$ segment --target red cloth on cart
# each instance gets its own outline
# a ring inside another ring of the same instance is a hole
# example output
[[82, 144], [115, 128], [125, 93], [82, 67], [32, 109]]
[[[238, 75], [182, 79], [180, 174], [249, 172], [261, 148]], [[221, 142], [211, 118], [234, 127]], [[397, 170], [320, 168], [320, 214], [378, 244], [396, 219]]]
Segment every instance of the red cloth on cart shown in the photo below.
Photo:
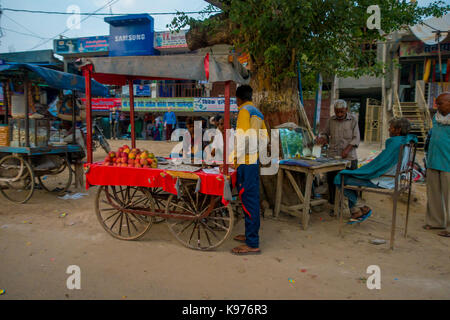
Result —
[[[92, 165], [85, 164], [86, 172], [86, 189], [89, 189], [89, 187], [98, 185], [105, 186], [111, 185], [118, 186], [133, 186], [142, 187], [161, 188], [165, 191], [177, 195], [176, 185], [177, 177], [173, 177], [162, 169], [152, 168], [137, 168], [125, 167], [103, 166], [101, 163], [91, 164]], [[200, 193], [219, 196], [223, 196], [224, 188], [224, 176], [220, 174], [208, 174], [201, 171], [193, 172], [200, 177], [201, 182], [200, 189]], [[236, 182], [236, 171], [231, 174], [232, 186], [229, 187], [232, 189]]]

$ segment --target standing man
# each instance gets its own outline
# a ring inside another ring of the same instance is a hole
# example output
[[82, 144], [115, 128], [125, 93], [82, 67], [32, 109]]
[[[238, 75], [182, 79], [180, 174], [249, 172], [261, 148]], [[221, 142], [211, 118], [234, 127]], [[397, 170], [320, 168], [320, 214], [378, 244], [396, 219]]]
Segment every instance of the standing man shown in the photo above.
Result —
[[433, 127], [430, 133], [430, 140], [427, 155], [427, 172], [426, 176], [427, 186], [427, 209], [424, 229], [428, 230], [435, 229], [443, 229], [445, 230], [437, 234], [444, 237], [450, 237], [450, 232], [444, 229], [448, 228], [450, 217], [450, 92], [443, 92], [436, 100], [437, 112], [433, 120]]
[[[237, 186], [245, 217], [245, 235], [237, 235], [234, 240], [246, 243], [231, 250], [236, 255], [260, 254], [259, 243], [260, 213], [259, 173], [258, 150], [258, 145], [255, 146], [249, 145], [249, 154], [245, 154], [246, 147], [245, 143], [241, 146], [234, 144], [240, 149], [232, 153], [233, 161], [236, 154], [237, 158]], [[236, 129], [237, 130], [236, 137], [240, 139], [247, 134], [249, 129], [256, 130], [255, 134], [259, 135], [259, 129], [266, 129], [263, 114], [252, 104], [252, 96], [253, 90], [249, 85], [244, 85], [237, 88], [236, 93], [237, 102], [239, 110]]]
[[171, 135], [175, 127], [176, 121], [176, 116], [174, 112], [173, 112], [171, 107], [169, 107], [168, 110], [169, 111], [165, 113], [163, 118], [164, 126], [165, 130], [166, 128], [166, 141], [170, 141], [171, 139]]
[[126, 116], [124, 112], [120, 112], [119, 119], [119, 128], [118, 133], [119, 131], [119, 137], [117, 138], [121, 138], [121, 137], [123, 133], [125, 127], [126, 129]]
[[119, 134], [119, 112], [116, 107], [113, 107], [110, 113], [110, 123], [112, 130], [112, 139], [116, 139], [117, 141]]
[[[335, 115], [328, 120], [325, 132], [321, 133], [316, 140], [317, 143], [322, 144], [328, 143], [328, 158], [340, 157], [345, 160], [351, 160], [351, 170], [357, 169], [358, 165], [356, 150], [360, 142], [360, 133], [357, 118], [348, 112], [347, 103], [343, 100], [339, 99], [335, 101], [334, 106]], [[336, 188], [334, 184], [334, 179], [338, 172], [338, 171], [334, 172], [329, 172], [327, 175], [327, 180], [329, 191], [329, 203], [334, 205]], [[333, 216], [335, 212], [331, 211], [330, 215]]]
[[156, 140], [158, 141], [161, 141], [163, 138], [163, 129], [162, 118], [163, 117], [159, 116], [155, 119], [156, 130], [155, 132], [156, 136]]

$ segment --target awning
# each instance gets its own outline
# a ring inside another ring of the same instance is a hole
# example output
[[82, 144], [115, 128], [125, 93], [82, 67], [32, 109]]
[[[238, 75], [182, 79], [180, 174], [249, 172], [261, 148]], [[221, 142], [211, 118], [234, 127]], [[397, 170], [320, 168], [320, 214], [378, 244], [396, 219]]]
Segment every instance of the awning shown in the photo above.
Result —
[[[30, 64], [14, 63], [7, 63], [0, 66], [0, 76], [10, 76], [23, 74], [27, 70], [32, 72], [27, 75], [29, 79], [38, 78], [44, 82], [49, 86], [58, 89], [79, 91], [85, 93], [85, 78], [81, 76], [63, 72]], [[108, 96], [109, 92], [108, 88], [94, 80], [92, 80], [92, 96]]]
[[131, 77], [136, 79], [163, 80], [173, 79], [174, 80], [200, 80], [213, 82], [224, 81], [232, 81], [242, 84], [248, 84], [250, 79], [248, 71], [235, 59], [232, 63], [228, 62], [228, 56], [196, 55], [185, 55], [155, 56], [102, 57], [90, 58], [83, 58], [81, 66], [93, 64], [93, 77], [98, 81], [102, 83], [121, 85], [125, 85], [127, 78]]
[[438, 42], [442, 42], [448, 35], [448, 31], [450, 31], [450, 13], [439, 18], [434, 17], [423, 21], [423, 23], [416, 24], [410, 28], [414, 35], [423, 42], [428, 45], [433, 45], [438, 43], [436, 40], [436, 33], [433, 33], [433, 31], [442, 31], [441, 35]]

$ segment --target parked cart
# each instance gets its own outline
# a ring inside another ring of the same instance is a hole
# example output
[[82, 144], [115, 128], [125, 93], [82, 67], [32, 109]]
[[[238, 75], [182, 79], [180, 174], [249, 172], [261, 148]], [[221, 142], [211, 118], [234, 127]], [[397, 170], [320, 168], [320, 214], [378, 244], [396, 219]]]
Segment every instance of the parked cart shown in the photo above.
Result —
[[[84, 91], [84, 81], [83, 77], [29, 64], [7, 63], [0, 66], [0, 77], [3, 82], [5, 95], [4, 103], [6, 108], [5, 115], [7, 132], [3, 132], [7, 138], [2, 140], [3, 144], [0, 148], [0, 193], [8, 200], [19, 203], [25, 203], [30, 199], [38, 186], [47, 191], [62, 194], [70, 187], [73, 179], [73, 173], [71, 162], [81, 160], [79, 155], [84, 153], [83, 148], [75, 142], [75, 136], [71, 144], [49, 143], [50, 129], [50, 122], [47, 116], [40, 115], [30, 119], [31, 106], [29, 102], [32, 95], [31, 86], [44, 86], [62, 90]], [[11, 120], [8, 118], [9, 112], [8, 97], [9, 87], [12, 82], [23, 84], [24, 109], [22, 119], [13, 114], [16, 118]], [[107, 95], [107, 88], [93, 81], [94, 95]], [[73, 111], [73, 133], [75, 126], [75, 107]]]
[[[169, 169], [160, 164], [159, 168], [139, 168], [106, 166], [101, 163], [94, 163], [92, 155], [92, 140], [91, 87], [86, 85], [86, 100], [88, 160], [86, 167], [86, 178], [87, 186], [99, 186], [95, 202], [95, 209], [99, 222], [106, 231], [114, 237], [123, 240], [135, 240], [140, 238], [150, 229], [156, 218], [165, 219], [169, 229], [178, 241], [187, 247], [198, 250], [211, 250], [221, 245], [232, 232], [234, 217], [231, 201], [231, 191], [236, 179], [236, 172], [230, 173], [225, 162], [223, 173], [207, 173], [202, 170], [192, 172]], [[203, 56], [192, 55], [187, 57], [169, 56], [116, 57], [82, 59], [81, 67], [88, 85], [93, 77], [102, 84], [129, 85], [131, 133], [132, 148], [136, 148], [136, 142], [134, 126], [134, 109], [133, 80], [194, 80], [225, 81], [225, 129], [229, 129], [230, 101], [230, 81], [241, 83], [249, 82], [246, 71], [236, 60], [230, 64], [228, 57], [214, 57], [209, 55]], [[225, 156], [227, 146], [225, 140]]]

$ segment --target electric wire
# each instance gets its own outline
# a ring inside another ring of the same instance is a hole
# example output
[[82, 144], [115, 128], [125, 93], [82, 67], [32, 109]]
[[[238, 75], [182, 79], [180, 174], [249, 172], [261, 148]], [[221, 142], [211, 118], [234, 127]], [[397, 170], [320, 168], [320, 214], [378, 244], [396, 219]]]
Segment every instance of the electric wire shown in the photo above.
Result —
[[[5, 11], [20, 12], [27, 13], [44, 14], [67, 15], [72, 15], [75, 13], [69, 12], [46, 11], [38, 10], [15, 9], [11, 8], [1, 8]], [[147, 13], [150, 15], [175, 15], [183, 13], [187, 15], [190, 14], [215, 13], [219, 13], [223, 11], [217, 10], [208, 11], [201, 11], [179, 12], [159, 12]], [[79, 13], [79, 15], [96, 16], [113, 16], [128, 15], [137, 14], [135, 13]]]
[[[38, 44], [32, 47], [29, 51], [33, 50], [47, 43], [53, 39], [54, 39], [72, 29], [70, 28], [66, 28], [65, 30], [59, 33], [53, 37]], [[112, 5], [116, 3], [121, 0], [110, 0], [110, 1], [98, 9], [94, 11], [91, 15], [87, 16], [78, 23], [76, 24], [78, 25], [82, 23], [82, 22], [86, 20], [91, 16], [97, 12], [101, 10], [109, 5]]]

